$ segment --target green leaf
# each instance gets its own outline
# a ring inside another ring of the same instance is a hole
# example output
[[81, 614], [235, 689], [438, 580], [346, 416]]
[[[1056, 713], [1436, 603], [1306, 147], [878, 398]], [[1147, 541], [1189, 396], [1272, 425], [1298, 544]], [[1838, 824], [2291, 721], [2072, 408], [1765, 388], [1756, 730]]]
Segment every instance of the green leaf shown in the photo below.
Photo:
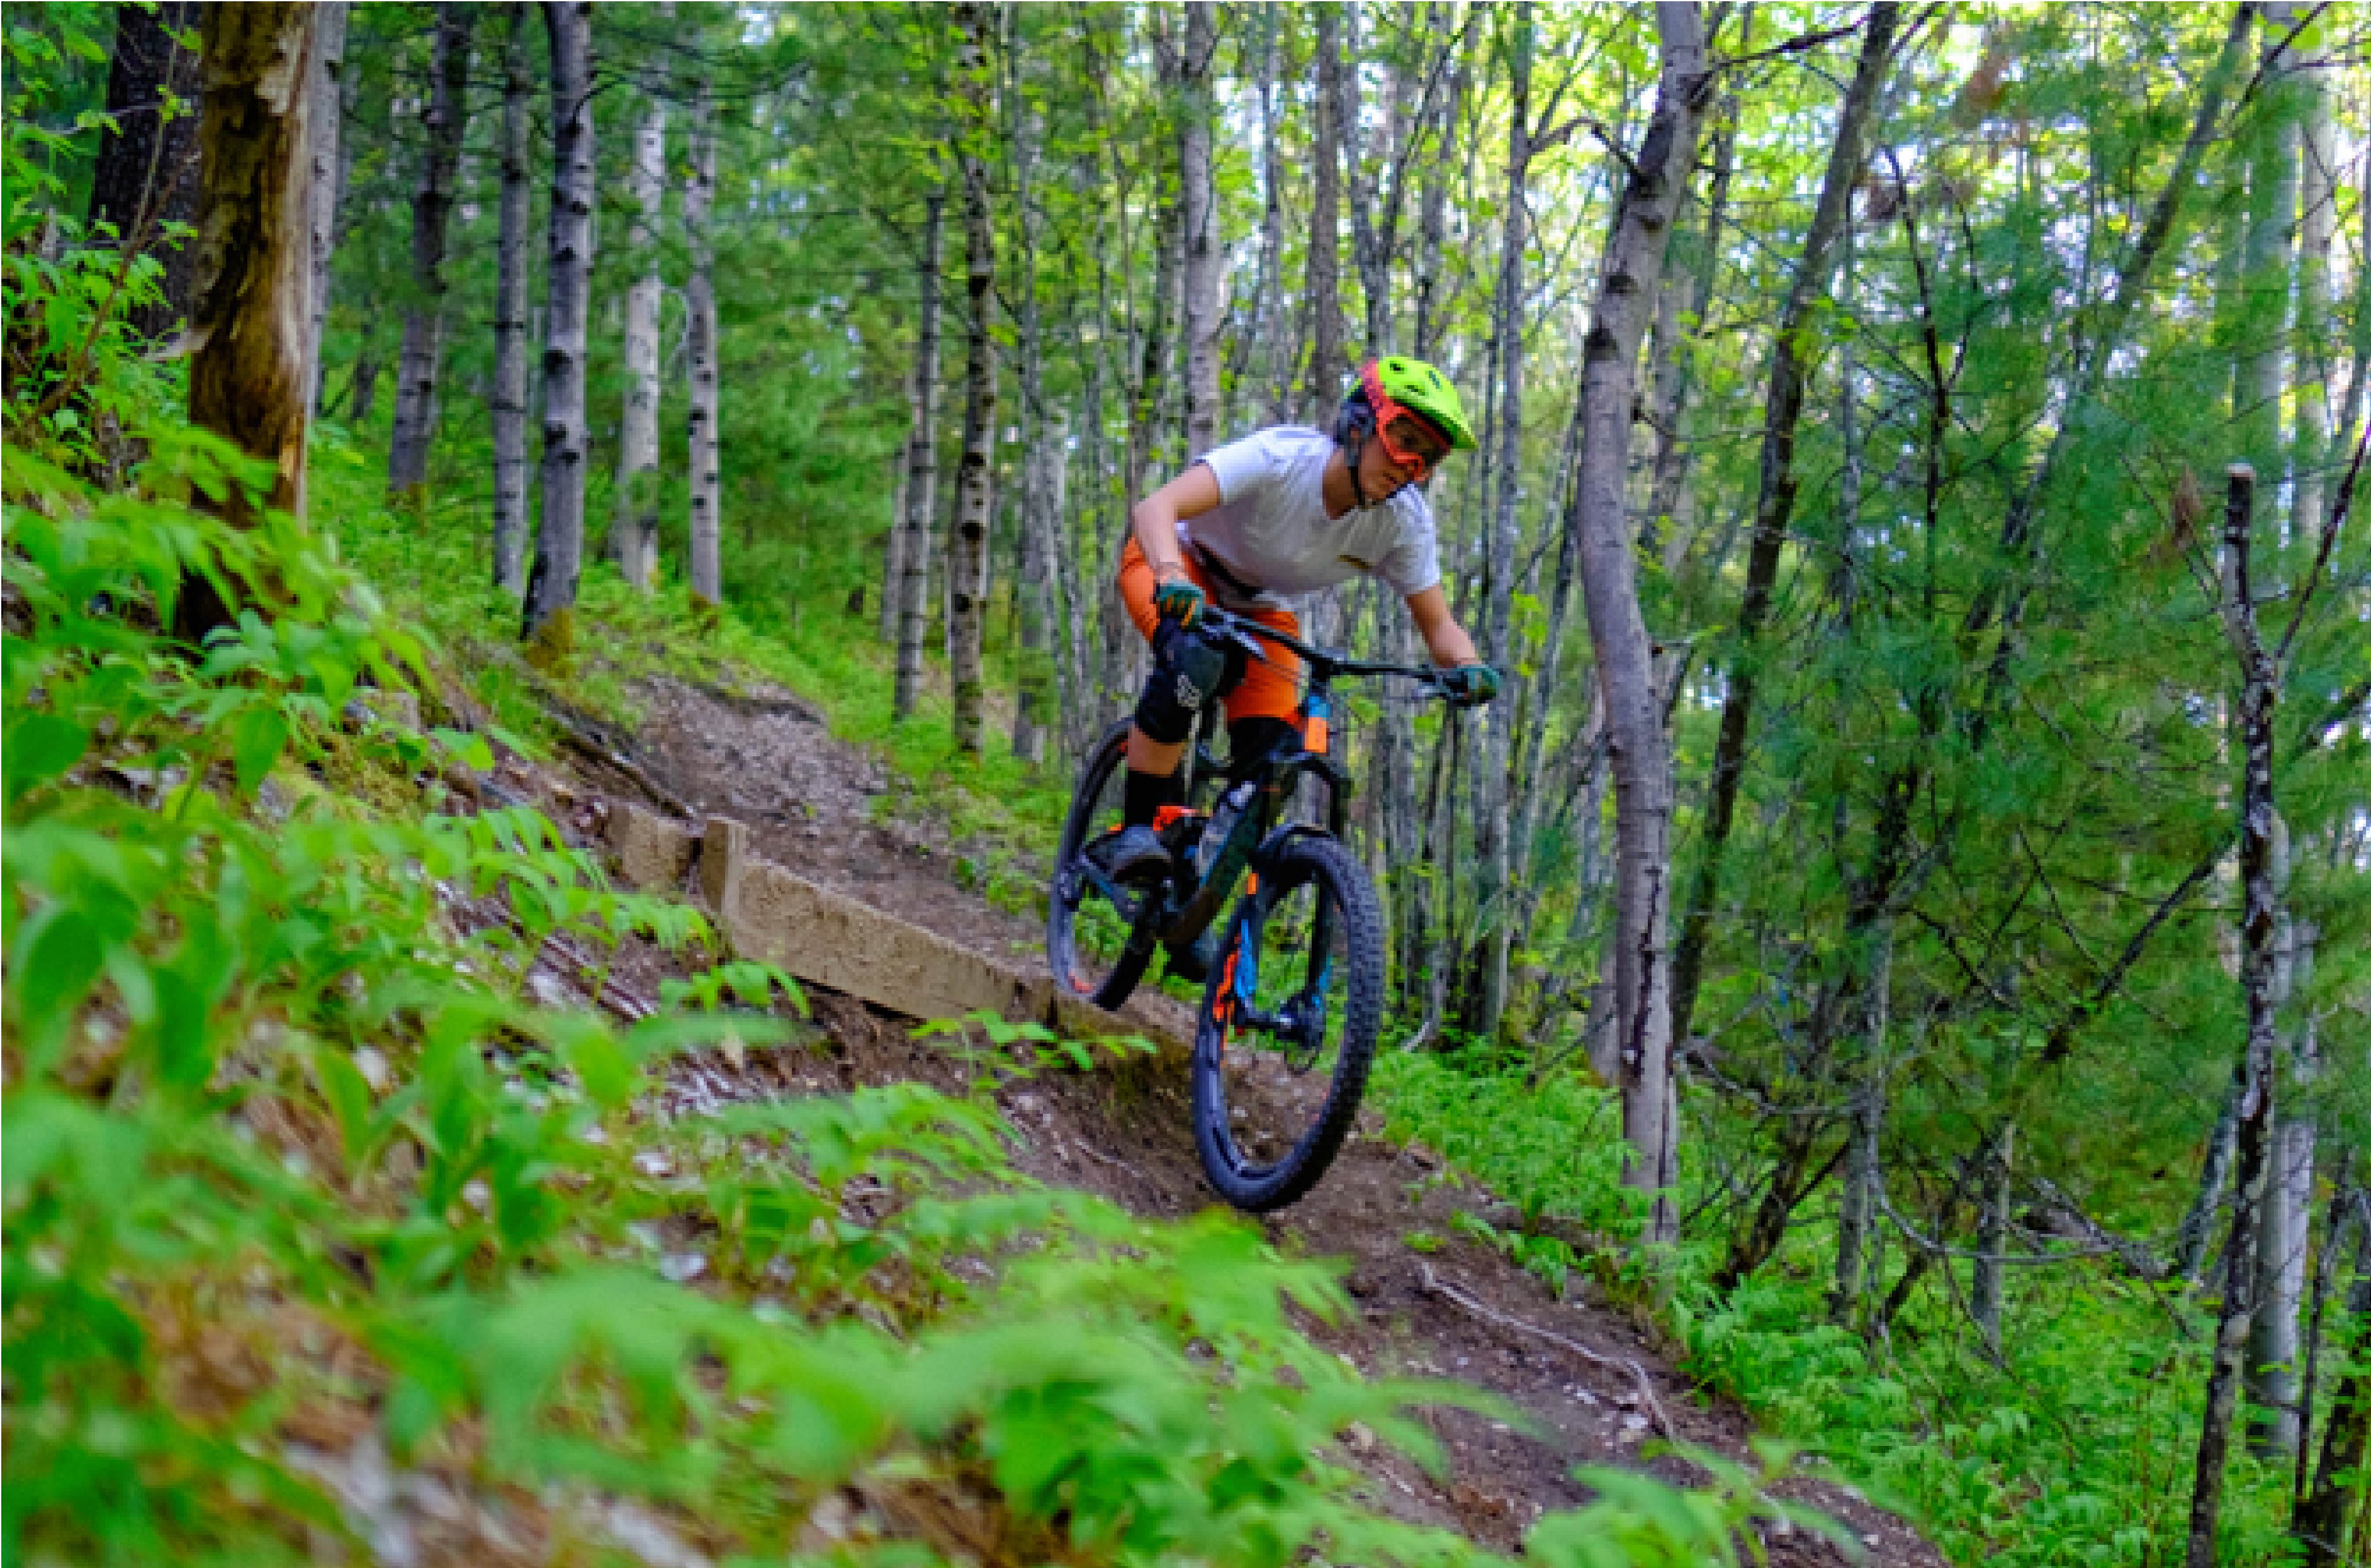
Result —
[[54, 714], [34, 713], [24, 716], [9, 726], [6, 737], [6, 794], [12, 801], [64, 774], [87, 753], [91, 737], [88, 729]]
[[55, 908], [35, 917], [19, 940], [19, 959], [11, 964], [10, 992], [29, 1054], [39, 1059], [62, 1039], [82, 1000], [102, 968], [107, 950], [97, 924], [76, 908]]
[[367, 1083], [346, 1053], [326, 1045], [313, 1053], [314, 1076], [339, 1124], [343, 1147], [349, 1161], [358, 1160], [365, 1148], [371, 1133], [373, 1101]]
[[269, 773], [288, 740], [288, 724], [277, 707], [256, 705], [242, 712], [234, 729], [232, 744], [238, 786], [241, 794], [251, 793]]

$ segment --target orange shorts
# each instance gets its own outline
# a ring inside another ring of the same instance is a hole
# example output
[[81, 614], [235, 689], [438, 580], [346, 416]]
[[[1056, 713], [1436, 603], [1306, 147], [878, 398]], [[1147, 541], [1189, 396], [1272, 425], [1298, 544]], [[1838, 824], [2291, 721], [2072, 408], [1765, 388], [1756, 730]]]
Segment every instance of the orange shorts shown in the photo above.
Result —
[[[1267, 663], [1246, 658], [1243, 679], [1222, 698], [1224, 712], [1230, 721], [1251, 718], [1270, 718], [1298, 723], [1301, 662], [1288, 650], [1266, 644], [1264, 650]], [[1131, 536], [1124, 549], [1116, 582], [1128, 613], [1141, 635], [1151, 641], [1160, 620], [1153, 603], [1157, 581], [1136, 539]], [[1244, 619], [1298, 637], [1301, 630], [1297, 616], [1287, 609], [1256, 609], [1235, 613]], [[1214, 585], [1188, 554], [1185, 565], [1187, 575], [1215, 600]]]

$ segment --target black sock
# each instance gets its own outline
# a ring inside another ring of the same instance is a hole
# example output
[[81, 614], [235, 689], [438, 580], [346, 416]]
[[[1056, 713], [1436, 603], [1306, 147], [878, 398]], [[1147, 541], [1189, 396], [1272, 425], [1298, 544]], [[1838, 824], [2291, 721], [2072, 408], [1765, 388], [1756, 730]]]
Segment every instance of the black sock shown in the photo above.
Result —
[[1126, 775], [1123, 812], [1123, 825], [1153, 825], [1160, 806], [1183, 802], [1183, 788], [1176, 773], [1162, 775], [1142, 773], [1130, 767]]

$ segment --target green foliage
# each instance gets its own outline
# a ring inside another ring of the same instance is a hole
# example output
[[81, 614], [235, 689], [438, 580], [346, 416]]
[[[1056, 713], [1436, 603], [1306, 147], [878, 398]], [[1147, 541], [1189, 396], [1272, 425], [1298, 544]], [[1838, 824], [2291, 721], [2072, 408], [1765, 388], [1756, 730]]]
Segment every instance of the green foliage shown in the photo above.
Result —
[[[2199, 1307], [2073, 1257], [2055, 1269], [2024, 1271], [2007, 1306], [2007, 1356], [1990, 1359], [1961, 1316], [1966, 1267], [1913, 1303], [1879, 1344], [1825, 1320], [1833, 1225], [1822, 1215], [1798, 1226], [1777, 1259], [1726, 1295], [1708, 1284], [1719, 1254], [1705, 1241], [1683, 1242], [1658, 1284], [1665, 1321], [1685, 1347], [1688, 1369], [1706, 1385], [1740, 1398], [1770, 1428], [1831, 1460], [1853, 1482], [1906, 1512], [1954, 1562], [2018, 1568], [2158, 1563], [2186, 1523], [2209, 1325]], [[1619, 1184], [1618, 1104], [1609, 1093], [1563, 1071], [1536, 1083], [1485, 1062], [1398, 1054], [1379, 1060], [1373, 1082], [1395, 1137], [1420, 1137], [1485, 1182], [1523, 1216], [1512, 1230], [1462, 1221], [1559, 1290], [1583, 1268], [1620, 1297], [1648, 1299], [1626, 1249], [1625, 1193]], [[2226, 1521], [2227, 1562], [2274, 1562], [2284, 1549], [2288, 1478], [2284, 1465], [2237, 1459]], [[1704, 1194], [1711, 1173], [1692, 1159], [1683, 1177], [1689, 1207]]]

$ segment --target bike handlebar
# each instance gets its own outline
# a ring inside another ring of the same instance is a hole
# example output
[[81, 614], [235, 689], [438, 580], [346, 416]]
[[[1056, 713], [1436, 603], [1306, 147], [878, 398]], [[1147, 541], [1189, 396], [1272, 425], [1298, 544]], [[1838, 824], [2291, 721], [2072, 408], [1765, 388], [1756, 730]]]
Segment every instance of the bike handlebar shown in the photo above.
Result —
[[1330, 680], [1339, 675], [1390, 676], [1410, 679], [1440, 691], [1444, 672], [1436, 667], [1352, 660], [1332, 651], [1321, 649], [1292, 635], [1214, 606], [1206, 606], [1200, 613], [1201, 621], [1214, 630], [1230, 635], [1255, 637], [1289, 650], [1309, 663], [1321, 680]]

